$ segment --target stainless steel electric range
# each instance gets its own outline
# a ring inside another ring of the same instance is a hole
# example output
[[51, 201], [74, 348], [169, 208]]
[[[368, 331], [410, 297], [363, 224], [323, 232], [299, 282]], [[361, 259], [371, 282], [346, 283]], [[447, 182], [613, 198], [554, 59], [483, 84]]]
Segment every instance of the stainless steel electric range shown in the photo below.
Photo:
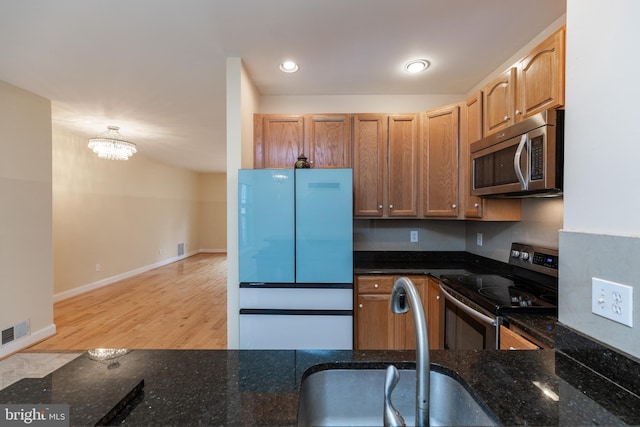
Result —
[[444, 275], [440, 277], [441, 291], [444, 296], [444, 347], [450, 349], [499, 349], [499, 338], [500, 326], [504, 321], [503, 317], [508, 314], [519, 313], [557, 314], [558, 250], [554, 249], [519, 243], [512, 243], [509, 260], [511, 271], [508, 275], [490, 274], [474, 274], [469, 272], [461, 275]]

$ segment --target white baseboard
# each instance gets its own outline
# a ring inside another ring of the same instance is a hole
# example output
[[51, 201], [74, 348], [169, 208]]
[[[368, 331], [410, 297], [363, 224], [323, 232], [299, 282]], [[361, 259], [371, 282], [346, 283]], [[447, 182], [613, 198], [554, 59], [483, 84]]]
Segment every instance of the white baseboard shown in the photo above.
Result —
[[226, 250], [206, 250], [198, 250], [187, 253], [181, 256], [178, 256], [166, 259], [150, 265], [145, 266], [123, 273], [94, 282], [66, 291], [60, 293], [54, 294], [53, 299], [54, 303], [82, 294], [89, 291], [97, 289], [151, 270], [180, 260], [197, 254], [203, 252], [226, 252]]
[[202, 249], [198, 252], [203, 253], [225, 253], [228, 251], [225, 249]]
[[0, 359], [1, 359], [11, 354], [24, 349], [40, 341], [53, 336], [56, 332], [56, 328], [55, 324], [50, 324], [44, 328], [10, 342], [0, 348]]

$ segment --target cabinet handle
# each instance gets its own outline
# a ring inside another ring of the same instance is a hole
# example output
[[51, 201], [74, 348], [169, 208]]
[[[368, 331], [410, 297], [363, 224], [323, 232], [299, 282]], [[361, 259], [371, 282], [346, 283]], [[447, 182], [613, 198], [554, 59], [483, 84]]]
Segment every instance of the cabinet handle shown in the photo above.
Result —
[[363, 308], [363, 304], [359, 304], [359, 308]]
[[440, 298], [440, 295], [437, 295], [436, 298], [436, 300], [440, 300], [441, 296]]
[[378, 288], [379, 286], [376, 282], [374, 285], [374, 288]]
[[519, 110], [515, 110], [515, 115], [520, 115], [523, 113]]
[[393, 205], [391, 203], [389, 206], [390, 209], [393, 209]]
[[383, 209], [383, 205], [381, 203], [378, 207], [378, 209]]
[[456, 204], [452, 204], [452, 208], [455, 209], [457, 208], [457, 205]]
[[479, 203], [474, 203], [474, 207], [477, 208], [479, 208], [480, 204], [479, 206]]
[[506, 121], [510, 120], [509, 119], [509, 116], [507, 115], [505, 115], [503, 120]]
[[511, 347], [510, 345], [509, 350], [515, 350], [517, 349], [512, 346]]

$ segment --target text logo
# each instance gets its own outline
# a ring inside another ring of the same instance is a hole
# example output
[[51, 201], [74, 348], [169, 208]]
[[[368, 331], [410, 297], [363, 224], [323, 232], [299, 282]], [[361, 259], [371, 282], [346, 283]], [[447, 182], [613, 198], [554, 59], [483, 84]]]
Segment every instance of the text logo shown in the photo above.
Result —
[[0, 426], [27, 426], [50, 427], [70, 427], [69, 410], [69, 405], [61, 404], [53, 404], [49, 405], [41, 404], [4, 404], [0, 406]]

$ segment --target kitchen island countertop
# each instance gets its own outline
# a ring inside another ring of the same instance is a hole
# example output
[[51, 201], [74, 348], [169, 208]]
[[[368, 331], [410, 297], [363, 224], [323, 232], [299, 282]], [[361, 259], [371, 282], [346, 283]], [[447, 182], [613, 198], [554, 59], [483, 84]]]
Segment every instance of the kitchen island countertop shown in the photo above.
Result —
[[[86, 353], [42, 379], [23, 379], [0, 392], [0, 403], [68, 403], [71, 408], [71, 425], [93, 425], [104, 416], [105, 404], [103, 398], [117, 392], [124, 394], [144, 380], [144, 388], [114, 420], [125, 420], [125, 425], [184, 426], [194, 425], [275, 426], [296, 426], [299, 389], [305, 373], [333, 367], [359, 368], [372, 367], [385, 368], [390, 362], [405, 368], [414, 367], [415, 351], [342, 351], [172, 350], [135, 350], [120, 358], [118, 367], [110, 368], [106, 364], [91, 360]], [[640, 424], [640, 398], [561, 353], [551, 350], [529, 351], [461, 351], [431, 351], [431, 363], [458, 374], [503, 425], [611, 425]], [[559, 395], [559, 402], [547, 396]]]

